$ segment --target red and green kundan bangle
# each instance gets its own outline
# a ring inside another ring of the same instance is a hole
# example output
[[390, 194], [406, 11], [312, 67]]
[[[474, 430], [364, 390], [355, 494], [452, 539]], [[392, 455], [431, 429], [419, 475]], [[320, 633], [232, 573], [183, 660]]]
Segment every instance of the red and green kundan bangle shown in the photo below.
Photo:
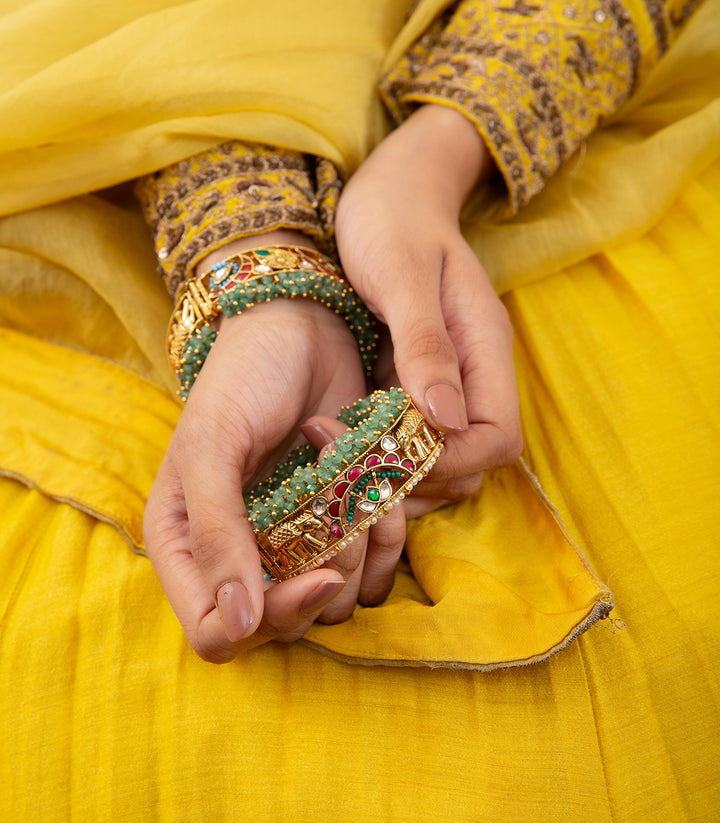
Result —
[[311, 299], [321, 303], [343, 317], [356, 339], [364, 368], [369, 374], [374, 360], [377, 335], [374, 320], [362, 301], [343, 278], [341, 271], [327, 256], [313, 250], [291, 246], [275, 246], [242, 252], [216, 264], [199, 278], [191, 280], [181, 290], [168, 332], [168, 354], [170, 362], [180, 381], [179, 395], [185, 400], [217, 336], [211, 324], [221, 313], [228, 317], [239, 314], [258, 303], [279, 299]]
[[[308, 444], [293, 450], [271, 475], [248, 492], [245, 502], [268, 579], [283, 580], [319, 566], [337, 554], [402, 500], [431, 469], [443, 448], [443, 435], [428, 424], [402, 389], [376, 392], [341, 410], [338, 418], [350, 428], [336, 440], [318, 463], [318, 452]], [[200, 278], [190, 281], [181, 291], [168, 333], [168, 357], [180, 380], [180, 396], [185, 400], [217, 336], [211, 322], [221, 314], [234, 316], [258, 303], [278, 299], [314, 298], [343, 317], [356, 338], [366, 373], [372, 368], [376, 338], [374, 320], [360, 299], [342, 277], [339, 268], [323, 254], [299, 247], [275, 246], [243, 252], [216, 264]]]
[[316, 463], [317, 453], [311, 446], [298, 447], [270, 477], [250, 490], [245, 499], [251, 524], [257, 536], [263, 566], [269, 579], [282, 580], [319, 566], [340, 552], [404, 498], [431, 469], [442, 451], [442, 434], [428, 424], [404, 391], [396, 389], [380, 390], [340, 411], [338, 418], [351, 428], [336, 440], [320, 461]]

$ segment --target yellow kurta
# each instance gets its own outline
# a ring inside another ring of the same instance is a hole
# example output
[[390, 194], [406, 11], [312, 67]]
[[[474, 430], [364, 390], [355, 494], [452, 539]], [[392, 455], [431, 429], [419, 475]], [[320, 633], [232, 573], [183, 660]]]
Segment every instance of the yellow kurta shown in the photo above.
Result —
[[[0, 640], [0, 811], [10, 820], [232, 820], [582, 821], [715, 820], [719, 806], [717, 729], [720, 716], [717, 541], [720, 443], [719, 280], [720, 212], [718, 2], [707, 2], [630, 106], [516, 219], [500, 224], [483, 219], [483, 203], [468, 211], [468, 233], [503, 293], [515, 326], [528, 473], [514, 468], [493, 471], [477, 498], [419, 521], [410, 531], [408, 558], [389, 601], [378, 609], [361, 609], [344, 625], [313, 628], [306, 644], [268, 646], [222, 668], [201, 662], [191, 651], [140, 548], [143, 503], [179, 412], [162, 352], [170, 304], [155, 273], [151, 241], [134, 206], [80, 193], [133, 177], [227, 138], [260, 140], [321, 154], [351, 169], [386, 128], [373, 86], [403, 22], [401, 3], [316, 3], [325, 25], [276, 8], [272, 33], [260, 25], [271, 4], [134, 2], [91, 15], [93, 3], [3, 4], [0, 31], [9, 56], [0, 94], [0, 203], [9, 216], [0, 221]], [[212, 40], [187, 76], [179, 59], [210, 34], [223, 10], [223, 31], [244, 31], [242, 50]], [[298, 70], [292, 86], [268, 68], [292, 46]], [[617, 611], [575, 640], [567, 642], [608, 603], [613, 590]], [[487, 672], [483, 668], [532, 660], [567, 646], [544, 663]], [[536, 475], [567, 526], [567, 535], [529, 474]], [[192, 91], [202, 95], [207, 111], [190, 116]], [[232, 57], [243, 80], [218, 70]], [[319, 94], [318, 72], [330, 85]]]

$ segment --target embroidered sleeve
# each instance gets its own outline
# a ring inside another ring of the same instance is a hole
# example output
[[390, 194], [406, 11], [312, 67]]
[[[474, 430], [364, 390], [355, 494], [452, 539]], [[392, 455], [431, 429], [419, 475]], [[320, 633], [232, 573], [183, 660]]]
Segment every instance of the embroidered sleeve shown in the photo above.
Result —
[[140, 179], [135, 188], [145, 216], [153, 232], [161, 273], [171, 294], [175, 297], [192, 272], [197, 262], [210, 252], [233, 240], [281, 228], [298, 230], [308, 235], [327, 253], [334, 252], [333, 221], [341, 183], [336, 167], [329, 161], [288, 150], [280, 150], [263, 145], [231, 141]]
[[457, 108], [473, 121], [490, 150], [506, 182], [513, 211], [529, 201], [599, 123], [632, 94], [636, 86], [669, 45], [675, 30], [690, 14], [695, 0], [542, 0], [461, 0], [441, 16], [381, 80], [381, 94], [392, 116], [398, 123], [422, 103], [439, 103]]

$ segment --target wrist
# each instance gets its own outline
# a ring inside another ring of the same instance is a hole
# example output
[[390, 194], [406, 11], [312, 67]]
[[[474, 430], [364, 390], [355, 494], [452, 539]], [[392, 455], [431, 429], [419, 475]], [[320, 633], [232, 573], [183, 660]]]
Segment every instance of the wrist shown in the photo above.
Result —
[[194, 269], [194, 276], [199, 276], [210, 269], [214, 264], [220, 262], [233, 255], [252, 249], [263, 247], [280, 245], [285, 246], [299, 246], [317, 250], [317, 245], [307, 234], [291, 229], [280, 229], [236, 239], [214, 250], [199, 260]]
[[412, 165], [434, 187], [434, 194], [458, 213], [475, 187], [487, 181], [495, 170], [495, 164], [482, 138], [473, 123], [461, 112], [451, 107], [437, 104], [425, 104], [418, 108], [395, 132], [402, 138], [406, 164], [409, 157]]
[[218, 332], [218, 340], [230, 336], [229, 330], [239, 328], [242, 324], [246, 327], [261, 328], [267, 331], [273, 330], [271, 335], [283, 340], [285, 345], [290, 345], [290, 337], [302, 338], [320, 344], [326, 336], [335, 338], [337, 336], [347, 339], [351, 347], [356, 347], [354, 338], [345, 321], [334, 311], [318, 301], [310, 299], [279, 299], [266, 302], [259, 302], [239, 314], [228, 316], [220, 314], [214, 326]]
[[325, 255], [304, 247], [271, 246], [254, 248], [223, 259], [200, 276], [188, 282], [180, 292], [168, 333], [168, 356], [180, 382], [179, 395], [186, 399], [218, 335], [221, 317], [230, 318], [250, 310], [259, 304], [279, 299], [316, 301], [343, 318], [355, 338], [364, 367], [369, 373], [374, 357], [376, 335], [372, 318], [361, 300], [342, 277], [338, 266]]

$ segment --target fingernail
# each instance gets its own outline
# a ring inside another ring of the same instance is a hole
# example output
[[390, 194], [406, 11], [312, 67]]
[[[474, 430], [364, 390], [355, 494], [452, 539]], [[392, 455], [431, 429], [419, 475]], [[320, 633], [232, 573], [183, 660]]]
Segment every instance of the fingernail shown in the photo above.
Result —
[[432, 386], [426, 391], [425, 399], [436, 424], [440, 429], [452, 431], [465, 431], [468, 427], [468, 419], [461, 396], [453, 386], [446, 384], [437, 384]]
[[227, 637], [231, 642], [235, 642], [246, 636], [253, 623], [254, 618], [248, 592], [244, 585], [238, 581], [229, 581], [219, 587], [216, 594], [216, 603]]
[[310, 616], [319, 611], [331, 602], [340, 592], [345, 586], [345, 581], [323, 581], [305, 597], [300, 607], [300, 613], [305, 616]]
[[333, 440], [332, 435], [323, 427], [315, 423], [306, 423], [300, 426], [300, 430], [307, 441], [319, 449]]

